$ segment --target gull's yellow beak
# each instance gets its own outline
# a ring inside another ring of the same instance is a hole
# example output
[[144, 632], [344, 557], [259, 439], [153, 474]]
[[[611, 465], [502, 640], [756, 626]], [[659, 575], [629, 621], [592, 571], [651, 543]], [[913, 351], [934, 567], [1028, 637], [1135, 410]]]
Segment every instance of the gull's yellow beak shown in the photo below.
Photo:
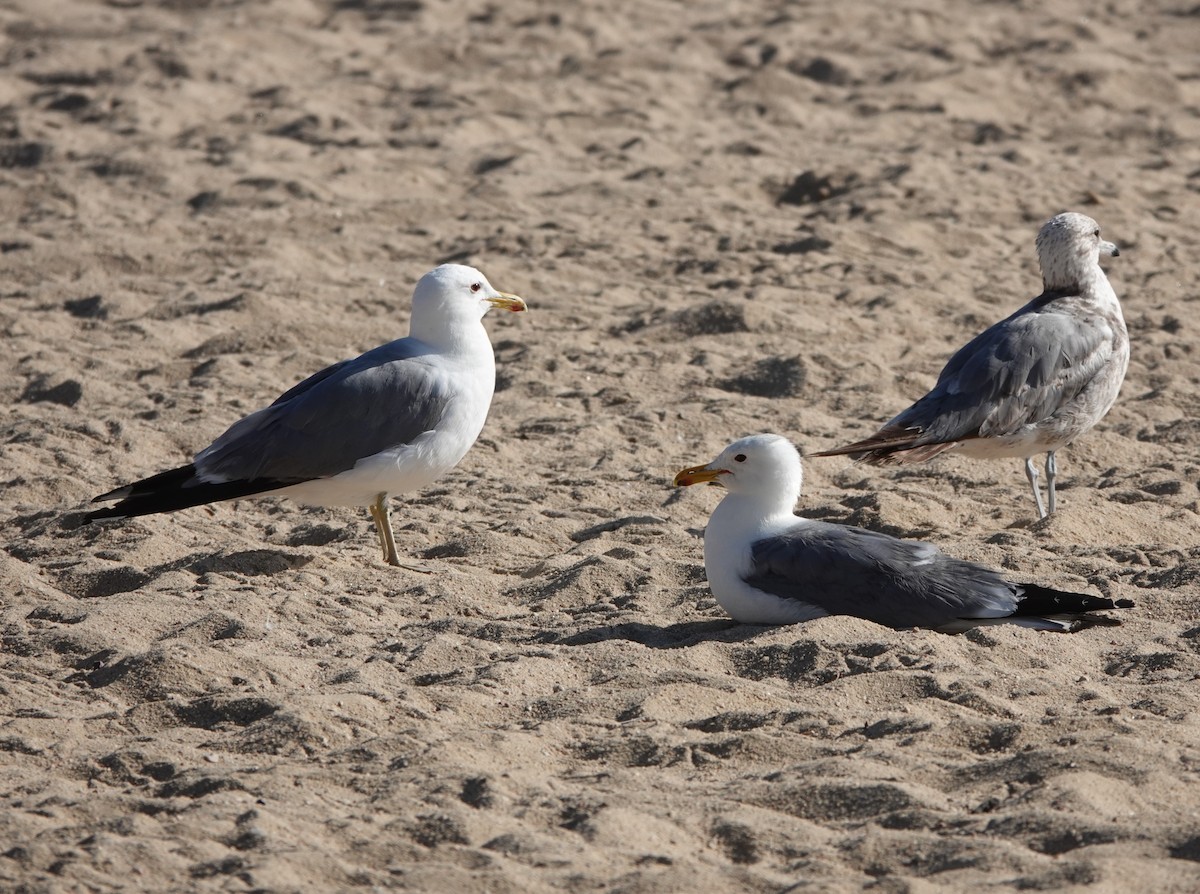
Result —
[[677, 473], [673, 482], [675, 486], [689, 486], [702, 483], [718, 483], [719, 476], [729, 473], [723, 469], [712, 469], [707, 464], [684, 469]]
[[527, 306], [524, 300], [518, 296], [510, 293], [499, 292], [497, 296], [486, 299], [488, 304], [492, 307], [497, 308], [506, 309], [513, 312], [523, 312], [527, 310]]

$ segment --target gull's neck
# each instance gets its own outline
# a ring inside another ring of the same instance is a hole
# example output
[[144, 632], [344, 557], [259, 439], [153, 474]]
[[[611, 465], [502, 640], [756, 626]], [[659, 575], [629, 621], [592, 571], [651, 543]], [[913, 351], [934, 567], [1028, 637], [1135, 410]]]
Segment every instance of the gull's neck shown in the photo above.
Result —
[[1093, 266], [1088, 281], [1082, 284], [1085, 290], [1083, 293], [1092, 296], [1097, 302], [1123, 321], [1123, 316], [1118, 298], [1105, 273], [1098, 264]]
[[793, 490], [780, 488], [776, 493], [766, 494], [729, 493], [715, 509], [709, 525], [732, 530], [749, 530], [758, 534], [782, 522], [789, 522], [795, 518], [793, 509], [798, 495]]
[[1075, 257], [1059, 258], [1058, 264], [1042, 264], [1043, 285], [1046, 291], [1074, 291], [1083, 296], [1104, 291], [1111, 293], [1112, 289], [1103, 270], [1095, 257]]
[[1078, 296], [1123, 326], [1123, 316], [1119, 300], [1099, 263], [1093, 263], [1080, 271], [1076, 271], [1069, 275], [1044, 276], [1044, 288], [1048, 291], [1054, 291]]
[[441, 315], [420, 313], [415, 307], [410, 323], [410, 336], [432, 347], [442, 354], [483, 359], [485, 355], [489, 360], [494, 357], [490, 340], [480, 318], [466, 317], [447, 318]]

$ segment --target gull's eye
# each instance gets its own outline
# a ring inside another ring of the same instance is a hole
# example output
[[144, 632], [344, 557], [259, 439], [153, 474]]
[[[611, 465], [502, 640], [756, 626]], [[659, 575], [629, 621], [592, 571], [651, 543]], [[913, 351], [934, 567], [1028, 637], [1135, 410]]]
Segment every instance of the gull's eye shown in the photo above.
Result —
[[746, 458], [745, 454], [737, 454], [734, 458], [735, 462], [741, 463], [745, 462]]
[[475, 282], [470, 285], [470, 290], [473, 293], [479, 292], [483, 285], [479, 282]]
[[1097, 227], [1094, 231], [1093, 235], [1096, 237], [1100, 236], [1101, 232], [1100, 228]]

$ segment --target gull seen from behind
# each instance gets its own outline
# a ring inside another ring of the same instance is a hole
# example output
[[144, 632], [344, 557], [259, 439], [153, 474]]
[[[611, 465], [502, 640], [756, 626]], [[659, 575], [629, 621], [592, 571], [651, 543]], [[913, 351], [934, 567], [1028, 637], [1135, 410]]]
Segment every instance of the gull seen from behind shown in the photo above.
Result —
[[[1086, 215], [1067, 211], [1044, 223], [1035, 241], [1045, 291], [1007, 318], [981, 333], [950, 357], [933, 389], [866, 439], [812, 456], [850, 455], [853, 459], [877, 466], [922, 462], [951, 451], [973, 458], [1022, 457], [1040, 519], [1056, 511], [1056, 452], [1090, 430], [1114, 405], [1129, 363], [1129, 339], [1120, 303], [1099, 263], [1100, 254], [1119, 255], [1116, 245], [1101, 239], [1098, 223]], [[1043, 503], [1033, 456], [1046, 452], [1047, 504]]]

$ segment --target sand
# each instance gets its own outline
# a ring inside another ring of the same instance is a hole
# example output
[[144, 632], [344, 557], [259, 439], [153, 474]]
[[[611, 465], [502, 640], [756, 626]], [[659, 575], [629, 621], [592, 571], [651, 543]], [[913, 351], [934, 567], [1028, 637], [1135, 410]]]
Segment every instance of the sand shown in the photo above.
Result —
[[[1200, 888], [1200, 360], [1195, 351], [1200, 224], [1200, 10], [1183, 0], [979, 3], [578, 2], [16, 0], [0, 9], [0, 225], [3, 436], [0, 440], [0, 890], [28, 893], [89, 891], [904, 892], [985, 890], [1194, 891]], [[917, 538], [1040, 583], [1136, 600], [1122, 627], [1064, 636], [1000, 627], [953, 637], [836, 617], [786, 629], [735, 625], [706, 591], [699, 534], [720, 492], [671, 489], [671, 476], [746, 433], [778, 431], [809, 452], [863, 437], [926, 390], [954, 348], [1040, 291], [1032, 240], [1041, 221], [1064, 208], [1093, 215], [1122, 254], [1104, 263], [1129, 319], [1133, 358], [1119, 403], [1094, 431], [1060, 454], [1059, 514], [1037, 523], [1020, 463], [953, 459], [887, 472], [830, 459], [807, 462], [804, 514]], [[398, 547], [429, 574], [383, 566], [367, 512], [252, 500], [85, 528], [79, 513], [96, 493], [185, 461], [233, 422], [319, 367], [404, 334], [415, 279], [446, 260], [469, 262], [530, 302], [530, 314], [489, 316], [500, 376], [491, 417], [475, 450], [440, 485], [394, 502]]]

